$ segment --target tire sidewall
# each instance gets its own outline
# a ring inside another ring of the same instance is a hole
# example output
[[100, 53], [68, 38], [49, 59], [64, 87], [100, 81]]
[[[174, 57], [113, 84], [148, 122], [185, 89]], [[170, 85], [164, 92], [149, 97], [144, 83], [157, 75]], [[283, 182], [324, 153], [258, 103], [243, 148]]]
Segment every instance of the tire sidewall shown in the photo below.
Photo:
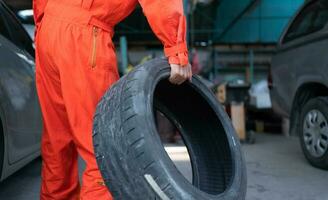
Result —
[[304, 122], [305, 119], [307, 114], [312, 110], [318, 110], [323, 114], [327, 121], [328, 119], [328, 98], [326, 97], [317, 97], [308, 101], [303, 108], [301, 112], [300, 125], [299, 127], [300, 139], [302, 150], [307, 160], [314, 166], [319, 168], [328, 169], [328, 150], [325, 152], [323, 156], [319, 157], [313, 157], [308, 151], [305, 144], [304, 139], [304, 134], [303, 130]]
[[140, 103], [145, 99], [143, 106], [139, 107], [142, 109], [146, 109], [145, 123], [148, 124], [148, 130], [152, 131], [147, 131], [150, 135], [146, 136], [146, 146], [148, 146], [152, 156], [156, 159], [160, 156], [164, 159], [165, 164], [161, 167], [165, 167], [164, 171], [167, 172], [167, 177], [172, 177], [168, 179], [171, 185], [175, 186], [177, 191], [183, 191], [180, 197], [176, 197], [177, 199], [214, 199], [212, 200], [226, 199], [237, 200], [242, 199], [246, 191], [246, 171], [245, 164], [240, 145], [239, 140], [231, 123], [229, 118], [212, 93], [202, 82], [197, 76], [194, 76], [192, 82], [192, 87], [198, 91], [206, 100], [214, 110], [220, 121], [226, 133], [228, 133], [227, 138], [229, 145], [234, 169], [233, 170], [234, 172], [231, 184], [224, 193], [217, 195], [210, 195], [197, 189], [193, 186], [183, 177], [184, 181], [177, 183], [173, 177], [179, 176], [183, 176], [178, 173], [173, 163], [164, 150], [158, 134], [154, 134], [157, 130], [154, 123], [149, 123], [149, 121], [154, 122], [153, 109], [153, 96], [156, 85], [164, 77], [168, 77], [169, 71], [169, 67], [166, 60], [162, 59], [156, 59], [146, 64], [153, 67], [146, 67], [149, 71], [141, 77], [142, 82], [139, 83], [138, 91], [142, 91], [135, 101]]

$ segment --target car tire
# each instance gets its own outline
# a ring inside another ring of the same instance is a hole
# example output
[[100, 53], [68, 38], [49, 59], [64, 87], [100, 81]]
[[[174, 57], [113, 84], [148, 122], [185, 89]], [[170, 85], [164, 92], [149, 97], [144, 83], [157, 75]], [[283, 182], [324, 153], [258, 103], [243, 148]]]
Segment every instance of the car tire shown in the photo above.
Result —
[[[239, 141], [228, 117], [212, 93], [197, 76], [193, 77], [192, 82], [187, 82], [179, 86], [169, 83], [167, 79], [170, 73], [170, 67], [165, 59], [155, 59], [140, 66], [119, 80], [104, 96], [98, 105], [94, 119], [93, 136], [93, 142], [97, 162], [105, 183], [115, 199], [146, 200], [150, 199], [205, 200], [244, 200], [246, 193], [246, 169]], [[154, 113], [158, 110], [167, 116], [178, 128], [187, 147], [190, 156], [193, 174], [193, 180], [192, 184], [179, 172], [166, 152], [157, 132]]]
[[324, 129], [328, 129], [328, 97], [316, 97], [307, 102], [304, 106], [301, 113], [300, 133], [300, 140], [302, 149], [305, 156], [309, 163], [318, 168], [328, 170], [328, 131], [324, 131]]

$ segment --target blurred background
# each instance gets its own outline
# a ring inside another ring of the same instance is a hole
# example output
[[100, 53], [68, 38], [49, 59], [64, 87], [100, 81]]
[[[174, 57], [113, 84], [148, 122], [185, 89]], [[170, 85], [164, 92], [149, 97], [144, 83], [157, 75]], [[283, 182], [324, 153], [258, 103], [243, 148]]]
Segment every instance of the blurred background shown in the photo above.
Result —
[[[204, 82], [214, 93], [231, 118], [238, 135], [242, 142], [247, 164], [248, 180], [247, 200], [278, 200], [282, 199], [301, 200], [328, 200], [327, 184], [328, 180], [328, 91], [328, 55], [328, 1], [324, 0], [207, 0], [183, 0], [188, 24], [187, 36], [191, 63], [194, 74], [201, 76]], [[120, 75], [126, 74], [136, 66], [154, 58], [163, 56], [162, 46], [151, 30], [139, 5], [136, 10], [126, 19], [116, 26], [114, 40], [116, 47]], [[0, 34], [5, 37], [32, 57], [34, 56], [33, 48], [34, 26], [31, 0], [0, 0], [1, 4]], [[38, 199], [40, 159], [30, 162], [25, 162], [13, 171], [26, 166], [0, 183], [0, 199]], [[192, 179], [188, 152], [176, 127], [162, 113], [157, 113], [158, 130], [169, 154], [188, 181]], [[18, 26], [13, 34], [5, 30]], [[2, 179], [10, 175], [2, 174]], [[11, 23], [20, 25], [7, 25]], [[17, 187], [21, 190], [18, 194]]]

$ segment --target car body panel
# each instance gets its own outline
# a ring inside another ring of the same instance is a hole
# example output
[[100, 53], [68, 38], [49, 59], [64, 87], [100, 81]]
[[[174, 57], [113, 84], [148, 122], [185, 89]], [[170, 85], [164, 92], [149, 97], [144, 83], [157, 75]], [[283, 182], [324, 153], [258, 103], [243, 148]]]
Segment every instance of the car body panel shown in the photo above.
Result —
[[[284, 44], [283, 41], [288, 31], [296, 17], [295, 17], [285, 30], [279, 42], [276, 54], [272, 59], [272, 66], [271, 70], [272, 76], [272, 88], [270, 92], [273, 103], [273, 108], [275, 112], [285, 117], [289, 117], [291, 114], [294, 99], [299, 88], [305, 84], [312, 83], [319, 83], [328, 86], [328, 73], [327, 69], [328, 59], [327, 53], [328, 47], [328, 29], [327, 25], [322, 29], [318, 31], [293, 40]], [[298, 13], [297, 17], [304, 8], [315, 1], [309, 1]]]
[[28, 55], [23, 52], [3, 37], [0, 40], [0, 56], [7, 58], [8, 62], [1, 63], [0, 68], [0, 75], [1, 73], [0, 81], [2, 92], [1, 100], [6, 117], [7, 127], [7, 137], [8, 145], [9, 163], [12, 164], [20, 160], [32, 152], [37, 151], [39, 148], [40, 135], [38, 134], [40, 131], [39, 127], [40, 121], [36, 122], [35, 119], [40, 119], [40, 114], [35, 87], [34, 74], [34, 63], [32, 58], [28, 58]]
[[[35, 158], [40, 155], [40, 145], [42, 128], [41, 113], [36, 91], [35, 82], [35, 65], [33, 56], [28, 52], [31, 52], [31, 48], [26, 49], [19, 47], [13, 42], [13, 38], [6, 37], [0, 33], [0, 115], [3, 129], [4, 139], [4, 147], [3, 164], [0, 179], [0, 181], [7, 177], [22, 167]], [[15, 31], [19, 31], [28, 37], [24, 29], [14, 17], [5, 22], [10, 24], [10, 20], [15, 20]], [[6, 8], [0, 0], [0, 12], [7, 12]], [[27, 41], [31, 47], [32, 45], [32, 39]], [[0, 17], [4, 17], [3, 13], [0, 13]], [[7, 13], [11, 16], [12, 18], [12, 13]]]

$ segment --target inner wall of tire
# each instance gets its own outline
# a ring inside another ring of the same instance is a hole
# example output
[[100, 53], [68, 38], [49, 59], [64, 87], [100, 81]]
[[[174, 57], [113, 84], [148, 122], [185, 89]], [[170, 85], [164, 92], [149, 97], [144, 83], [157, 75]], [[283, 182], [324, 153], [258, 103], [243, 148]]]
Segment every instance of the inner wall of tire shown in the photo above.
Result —
[[193, 185], [200, 190], [212, 195], [217, 195], [222, 193], [229, 187], [233, 177], [233, 163], [226, 132], [215, 112], [206, 100], [188, 83], [178, 86], [173, 85], [166, 79], [162, 79], [156, 86], [153, 99], [154, 110], [158, 109], [161, 112], [178, 127], [190, 155], [193, 172]]

